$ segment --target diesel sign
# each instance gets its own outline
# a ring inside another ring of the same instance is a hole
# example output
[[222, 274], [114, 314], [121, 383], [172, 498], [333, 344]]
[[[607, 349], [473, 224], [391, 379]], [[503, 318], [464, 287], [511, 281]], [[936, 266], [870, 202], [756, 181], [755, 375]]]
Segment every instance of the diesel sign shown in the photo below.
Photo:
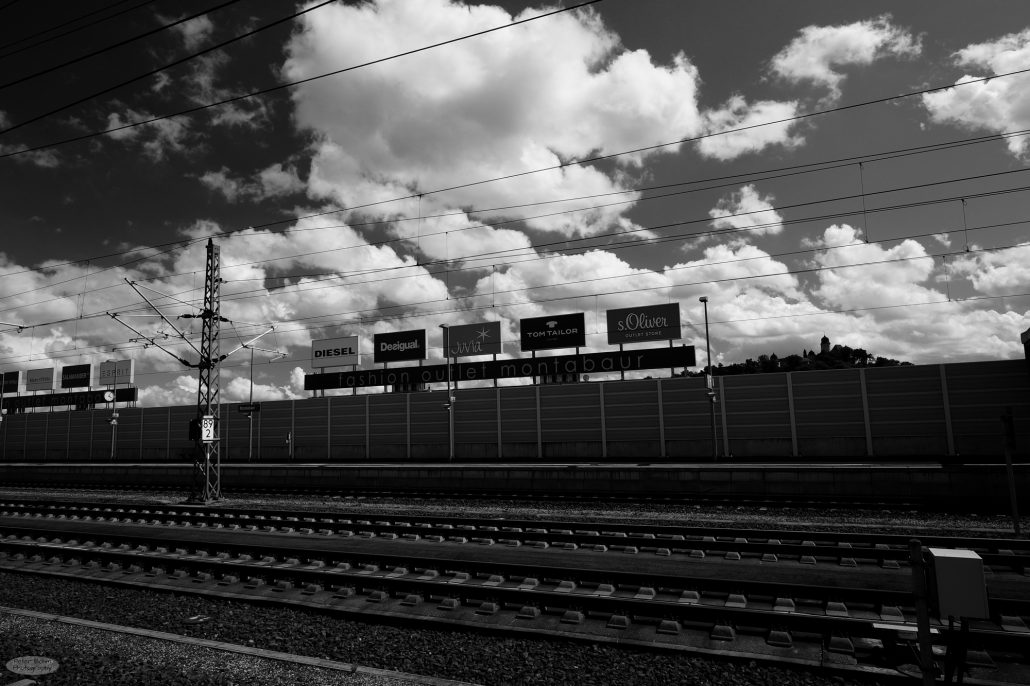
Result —
[[520, 330], [521, 350], [526, 351], [561, 348], [572, 348], [585, 346], [585, 320], [584, 313], [577, 313], [520, 319]]
[[312, 341], [312, 361], [314, 367], [319, 368], [348, 365], [356, 365], [359, 361], [357, 335], [341, 338]]
[[426, 342], [425, 329], [378, 334], [374, 334], [374, 363], [409, 360], [420, 360], [426, 358]]

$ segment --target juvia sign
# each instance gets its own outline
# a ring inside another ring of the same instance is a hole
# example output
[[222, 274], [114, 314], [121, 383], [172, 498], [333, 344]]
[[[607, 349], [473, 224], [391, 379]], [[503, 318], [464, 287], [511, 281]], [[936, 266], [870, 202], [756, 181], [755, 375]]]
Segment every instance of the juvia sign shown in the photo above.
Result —
[[608, 344], [644, 342], [659, 340], [676, 340], [682, 337], [678, 302], [659, 305], [609, 310], [607, 314]]
[[521, 350], [526, 351], [532, 351], [546, 349], [583, 347], [585, 343], [585, 317], [583, 312], [579, 313], [520, 319], [520, 332]]
[[420, 329], [378, 334], [374, 334], [374, 363], [380, 363], [409, 360], [421, 360], [426, 358], [426, 330]]
[[10, 372], [4, 372], [2, 376], [2, 393], [14, 393], [18, 392], [20, 377], [20, 371], [12, 371]]
[[449, 357], [456, 357], [495, 354], [501, 353], [501, 342], [500, 321], [446, 327], [444, 331], [443, 345]]

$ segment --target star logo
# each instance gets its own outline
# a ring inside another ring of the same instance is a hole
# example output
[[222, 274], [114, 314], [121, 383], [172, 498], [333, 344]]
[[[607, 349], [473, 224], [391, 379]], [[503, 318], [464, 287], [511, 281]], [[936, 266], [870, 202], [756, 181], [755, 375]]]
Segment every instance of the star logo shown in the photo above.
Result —
[[489, 338], [490, 334], [489, 330], [484, 327], [478, 331], [478, 337], [481, 341], [485, 341]]

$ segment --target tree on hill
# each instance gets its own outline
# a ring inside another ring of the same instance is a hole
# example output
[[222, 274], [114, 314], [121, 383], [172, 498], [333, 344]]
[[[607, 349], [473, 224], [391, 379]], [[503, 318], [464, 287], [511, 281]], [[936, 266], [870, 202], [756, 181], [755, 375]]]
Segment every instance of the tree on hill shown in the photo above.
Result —
[[[878, 367], [911, 366], [910, 362], [872, 355], [862, 348], [853, 348], [837, 344], [830, 347], [828, 339], [824, 338], [821, 352], [817, 353], [813, 350], [804, 350], [801, 355], [793, 354], [780, 358], [775, 354], [759, 356], [757, 360], [749, 358], [743, 362], [726, 365], [718, 364], [713, 371], [716, 376], [780, 372], [790, 372], [835, 369], [844, 369]], [[705, 367], [699, 367], [696, 372], [688, 372], [687, 376], [704, 376]]]

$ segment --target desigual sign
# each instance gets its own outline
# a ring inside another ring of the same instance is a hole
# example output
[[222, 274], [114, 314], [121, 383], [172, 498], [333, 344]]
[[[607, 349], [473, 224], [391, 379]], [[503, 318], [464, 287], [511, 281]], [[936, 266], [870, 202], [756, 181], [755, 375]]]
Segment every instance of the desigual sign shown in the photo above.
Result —
[[359, 363], [358, 344], [358, 336], [350, 336], [340, 338], [312, 341], [312, 367], [321, 368], [357, 364]]
[[374, 363], [381, 363], [408, 360], [420, 360], [426, 358], [426, 330], [420, 329], [378, 334], [374, 334]]
[[495, 354], [501, 353], [501, 334], [499, 321], [481, 323], [448, 327], [444, 330], [444, 347], [449, 357], [456, 357]]
[[521, 350], [526, 351], [532, 351], [546, 349], [583, 347], [585, 343], [585, 318], [584, 313], [577, 313], [531, 318], [520, 319], [520, 334]]
[[616, 344], [653, 341], [658, 340], [676, 340], [682, 337], [678, 302], [660, 305], [619, 309], [607, 311], [608, 344]]

